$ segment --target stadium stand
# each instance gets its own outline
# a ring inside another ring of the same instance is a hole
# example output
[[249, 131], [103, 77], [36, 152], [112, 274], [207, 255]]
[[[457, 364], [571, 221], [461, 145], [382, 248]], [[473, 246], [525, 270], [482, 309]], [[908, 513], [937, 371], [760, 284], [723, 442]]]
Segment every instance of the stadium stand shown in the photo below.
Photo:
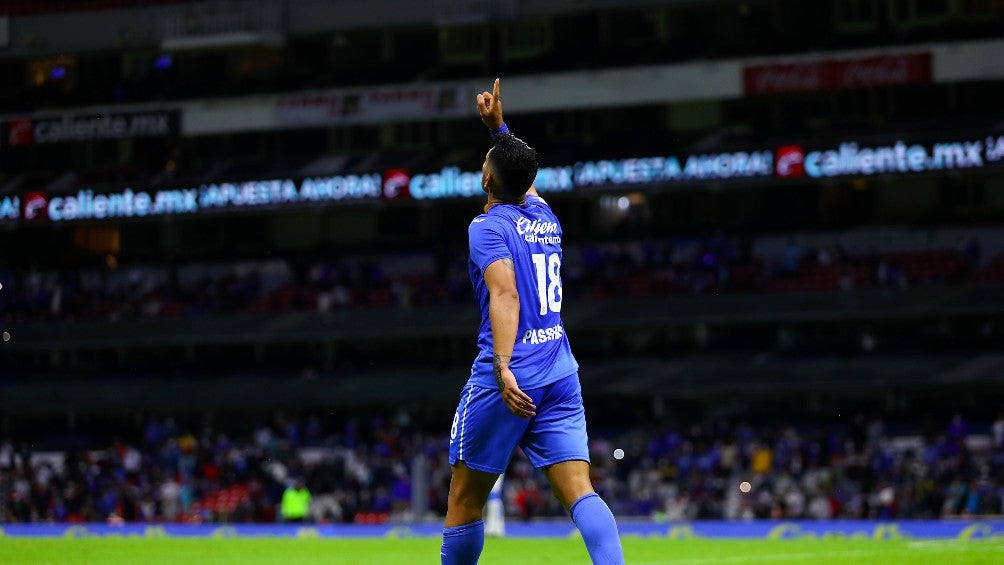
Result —
[[[142, 428], [105, 445], [80, 437], [64, 436], [55, 441], [76, 444], [68, 451], [35, 449], [8, 441], [0, 442], [0, 510], [6, 522], [46, 521], [91, 522], [96, 521], [214, 523], [277, 521], [276, 510], [287, 476], [303, 477], [314, 498], [310, 519], [318, 523], [375, 523], [433, 520], [444, 511], [449, 479], [445, 434], [418, 431], [399, 413], [396, 420], [377, 417], [333, 423], [311, 416], [302, 421], [278, 419], [270, 425], [258, 425], [251, 436], [230, 437], [207, 426], [195, 435], [179, 427], [172, 418], [148, 420]], [[595, 482], [618, 516], [678, 521], [700, 519], [877, 519], [944, 518], [1000, 514], [1004, 503], [1004, 416], [992, 422], [971, 423], [956, 415], [946, 422], [930, 420], [922, 429], [909, 424], [892, 432], [881, 418], [857, 415], [841, 426], [752, 425], [740, 422], [606, 432], [591, 441]], [[518, 454], [507, 474], [505, 498], [514, 515], [525, 520], [561, 516], [562, 510], [547, 492], [546, 481]], [[427, 516], [412, 515], [412, 490], [426, 493]], [[614, 446], [627, 446], [625, 459], [615, 460], [611, 454]], [[752, 485], [746, 494], [733, 487], [743, 480]], [[417, 464], [428, 483], [414, 483]]]
[[[417, 252], [379, 255], [348, 255], [327, 260], [302, 257], [226, 263], [118, 266], [64, 272], [40, 271], [0, 274], [0, 282], [15, 290], [0, 297], [0, 313], [10, 322], [50, 319], [118, 319], [302, 311], [327, 311], [356, 308], [401, 308], [466, 303], [471, 299], [466, 278], [466, 250], [454, 249], [438, 254]], [[800, 244], [790, 243], [777, 255], [776, 242], [769, 237], [749, 242], [748, 257], [734, 239], [722, 237], [635, 241], [568, 246], [566, 261], [569, 299], [595, 300], [619, 296], [677, 295], [753, 291], [850, 291], [867, 288], [903, 288], [1003, 282], [1000, 266], [1004, 250], [992, 255], [988, 265], [981, 262], [982, 243], [972, 235], [950, 248], [912, 250], [873, 248], [863, 255], [823, 244], [840, 236], [825, 233]], [[991, 231], [984, 234], [995, 247], [1004, 239], [1004, 232]], [[945, 232], [937, 240], [946, 241], [957, 231]]]

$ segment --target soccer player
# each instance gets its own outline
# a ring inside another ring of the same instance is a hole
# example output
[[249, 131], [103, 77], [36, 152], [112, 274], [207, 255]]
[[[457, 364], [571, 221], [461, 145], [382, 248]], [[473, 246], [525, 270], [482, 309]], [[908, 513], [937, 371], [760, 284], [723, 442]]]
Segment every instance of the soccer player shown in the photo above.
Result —
[[589, 456], [578, 368], [562, 324], [561, 227], [555, 215], [533, 186], [538, 166], [536, 151], [511, 133], [503, 121], [498, 78], [492, 91], [475, 96], [481, 118], [494, 140], [482, 167], [482, 186], [489, 198], [483, 212], [469, 224], [469, 272], [482, 316], [478, 338], [479, 352], [461, 396], [451, 429], [450, 458], [452, 473], [441, 551], [442, 564], [476, 564], [484, 545], [483, 508], [497, 477], [505, 471], [515, 447], [519, 445], [536, 468], [542, 469], [555, 494], [579, 530], [594, 564], [622, 564], [624, 560], [616, 522], [606, 503], [594, 492], [589, 476]]

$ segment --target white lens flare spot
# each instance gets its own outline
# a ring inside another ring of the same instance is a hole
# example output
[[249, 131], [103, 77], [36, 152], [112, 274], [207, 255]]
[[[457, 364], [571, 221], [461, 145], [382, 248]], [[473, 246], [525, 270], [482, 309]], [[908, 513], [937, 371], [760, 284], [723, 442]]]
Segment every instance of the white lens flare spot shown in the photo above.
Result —
[[739, 490], [743, 493], [749, 493], [751, 490], [751, 483], [747, 481], [742, 481], [739, 486]]
[[623, 459], [625, 453], [623, 449], [618, 448], [613, 451], [613, 455], [614, 459], [619, 460]]

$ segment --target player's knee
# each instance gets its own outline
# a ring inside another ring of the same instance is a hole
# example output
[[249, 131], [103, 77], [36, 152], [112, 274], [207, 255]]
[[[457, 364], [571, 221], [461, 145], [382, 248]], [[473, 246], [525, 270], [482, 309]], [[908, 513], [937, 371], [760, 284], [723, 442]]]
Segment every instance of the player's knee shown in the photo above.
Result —
[[556, 496], [564, 508], [569, 509], [576, 501], [585, 496], [594, 492], [591, 483], [587, 482], [583, 483], [579, 483], [572, 485], [564, 485], [563, 488], [555, 489]]
[[549, 477], [553, 492], [558, 500], [566, 509], [578, 499], [594, 491], [588, 472], [575, 472], [569, 473], [554, 473]]

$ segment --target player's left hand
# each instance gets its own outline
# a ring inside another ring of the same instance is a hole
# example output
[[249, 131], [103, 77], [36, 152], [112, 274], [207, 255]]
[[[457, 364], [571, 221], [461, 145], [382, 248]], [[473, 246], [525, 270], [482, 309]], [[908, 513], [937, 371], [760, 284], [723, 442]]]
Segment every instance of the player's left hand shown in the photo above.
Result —
[[509, 368], [506, 366], [501, 368], [501, 377], [503, 385], [501, 392], [503, 400], [512, 413], [522, 418], [527, 419], [536, 415], [536, 407], [533, 403], [532, 399], [518, 387], [515, 376]]
[[497, 77], [494, 82], [492, 94], [486, 91], [476, 96], [477, 107], [483, 123], [492, 131], [498, 130], [503, 125], [502, 107], [499, 93], [500, 89], [500, 82]]

